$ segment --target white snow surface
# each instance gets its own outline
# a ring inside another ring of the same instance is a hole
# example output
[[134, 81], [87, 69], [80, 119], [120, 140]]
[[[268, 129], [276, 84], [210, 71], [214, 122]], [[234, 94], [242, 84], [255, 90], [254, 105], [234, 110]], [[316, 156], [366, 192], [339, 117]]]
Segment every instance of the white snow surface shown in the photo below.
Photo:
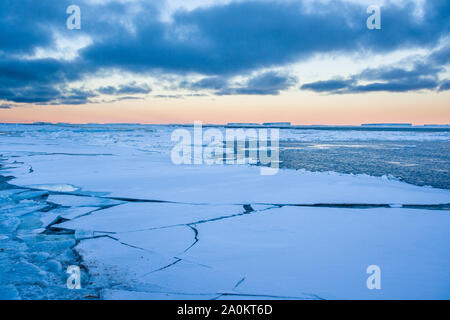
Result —
[[[0, 218], [0, 244], [7, 243], [10, 234], [18, 229], [23, 215], [32, 214], [46, 206], [34, 200], [44, 197], [47, 204], [62, 206], [47, 213], [40, 212], [28, 227], [40, 230], [51, 226], [60, 230], [73, 231], [78, 242], [75, 248], [89, 272], [92, 285], [104, 299], [450, 299], [450, 212], [438, 207], [431, 211], [425, 208], [407, 209], [402, 205], [444, 205], [450, 203], [450, 191], [411, 185], [387, 178], [331, 173], [313, 173], [300, 170], [281, 170], [274, 176], [262, 176], [258, 167], [243, 165], [173, 165], [169, 156], [171, 148], [170, 133], [177, 127], [120, 125], [112, 126], [45, 126], [0, 125], [0, 153], [3, 166], [0, 175], [15, 177], [9, 183], [27, 190], [13, 189], [0, 191], [0, 201], [7, 200], [0, 208], [7, 218]], [[301, 141], [381, 139], [433, 140], [448, 141], [448, 133], [395, 132], [391, 133], [296, 130], [288, 129], [280, 136]], [[368, 290], [366, 268], [375, 264], [381, 268], [381, 290]], [[0, 297], [21, 298], [15, 284], [0, 282]], [[18, 262], [20, 266], [29, 267], [25, 262]]]

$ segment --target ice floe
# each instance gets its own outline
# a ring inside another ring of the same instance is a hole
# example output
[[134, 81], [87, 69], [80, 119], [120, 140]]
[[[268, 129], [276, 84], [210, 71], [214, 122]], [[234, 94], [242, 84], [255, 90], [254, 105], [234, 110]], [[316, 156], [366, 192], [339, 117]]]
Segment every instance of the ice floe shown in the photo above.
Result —
[[[388, 178], [330, 173], [313, 173], [302, 170], [281, 170], [274, 176], [261, 176], [258, 168], [246, 165], [176, 166], [169, 159], [171, 127], [153, 126], [16, 126], [0, 125], [3, 134], [0, 138], [0, 265], [0, 299], [306, 299], [449, 299], [450, 275], [449, 190], [415, 186]], [[395, 133], [327, 131], [323, 132], [282, 130], [281, 138], [305, 141], [384, 139], [396, 139], [449, 141], [448, 133]], [[79, 265], [82, 270], [82, 290], [69, 290], [66, 285], [68, 265]], [[368, 290], [366, 268], [376, 264], [382, 271], [381, 290]]]

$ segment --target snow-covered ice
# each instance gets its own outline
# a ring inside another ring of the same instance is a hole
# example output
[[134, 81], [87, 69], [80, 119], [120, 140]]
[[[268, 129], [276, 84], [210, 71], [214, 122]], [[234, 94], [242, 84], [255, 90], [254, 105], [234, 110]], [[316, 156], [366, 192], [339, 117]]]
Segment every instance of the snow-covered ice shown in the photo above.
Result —
[[[261, 176], [258, 167], [243, 165], [174, 165], [170, 160], [170, 134], [174, 127], [121, 125], [51, 126], [0, 125], [0, 163], [0, 265], [4, 271], [0, 279], [0, 299], [85, 298], [124, 299], [444, 299], [450, 299], [450, 239], [449, 190], [415, 186], [389, 178], [283, 169], [273, 176]], [[392, 139], [449, 141], [449, 133], [423, 132], [405, 132], [397, 133], [297, 130], [286, 129], [281, 135], [287, 140], [324, 141], [331, 139]], [[70, 264], [82, 267], [82, 291], [70, 290], [65, 287], [66, 269]], [[374, 264], [381, 268], [381, 290], [368, 290], [366, 268]]]

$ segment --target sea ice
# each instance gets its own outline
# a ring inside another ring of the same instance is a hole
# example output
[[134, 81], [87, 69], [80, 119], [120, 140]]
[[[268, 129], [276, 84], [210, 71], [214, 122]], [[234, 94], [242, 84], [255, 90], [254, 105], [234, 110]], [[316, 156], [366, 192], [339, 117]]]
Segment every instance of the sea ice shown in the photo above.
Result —
[[[0, 125], [3, 134], [0, 138], [1, 160], [0, 174], [15, 176], [11, 181], [1, 177], [0, 204], [0, 265], [5, 276], [0, 278], [0, 298], [78, 298], [101, 297], [107, 299], [260, 299], [449, 299], [450, 269], [449, 237], [450, 217], [446, 209], [450, 203], [450, 190], [420, 187], [393, 180], [361, 175], [283, 170], [272, 176], [261, 176], [259, 168], [246, 165], [188, 165], [176, 166], [170, 160], [170, 134], [174, 127], [97, 125], [83, 126], [18, 126]], [[449, 141], [449, 133], [385, 132], [368, 132], [293, 130], [282, 130], [281, 139], [305, 141], [346, 141], [388, 139]], [[65, 269], [72, 264], [83, 266], [83, 289], [79, 292], [67, 290]], [[367, 269], [371, 264], [381, 267], [381, 290], [369, 290], [366, 285]]]
[[232, 215], [241, 214], [245, 211], [242, 206], [202, 205], [176, 204], [168, 203], [129, 203], [122, 205], [99, 211], [95, 214], [88, 215], [56, 225], [55, 227], [67, 229], [80, 229], [119, 233], [122, 232], [132, 232], [174, 226], [184, 225]]

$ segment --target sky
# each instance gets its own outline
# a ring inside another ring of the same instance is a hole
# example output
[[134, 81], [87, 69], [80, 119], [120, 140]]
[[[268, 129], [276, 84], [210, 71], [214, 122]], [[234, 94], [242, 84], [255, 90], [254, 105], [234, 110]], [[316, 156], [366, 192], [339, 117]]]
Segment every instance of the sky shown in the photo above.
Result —
[[[154, 0], [1, 0], [0, 6], [0, 122], [141, 123], [191, 123], [198, 120], [207, 123], [288, 121], [297, 124], [341, 124], [382, 123], [450, 124], [450, 1], [446, 0], [275, 0]], [[374, 13], [366, 11], [372, 4], [380, 7], [380, 29], [369, 29], [366, 22]], [[68, 28], [68, 24], [75, 22], [71, 5], [76, 5], [80, 10], [79, 28]]]

